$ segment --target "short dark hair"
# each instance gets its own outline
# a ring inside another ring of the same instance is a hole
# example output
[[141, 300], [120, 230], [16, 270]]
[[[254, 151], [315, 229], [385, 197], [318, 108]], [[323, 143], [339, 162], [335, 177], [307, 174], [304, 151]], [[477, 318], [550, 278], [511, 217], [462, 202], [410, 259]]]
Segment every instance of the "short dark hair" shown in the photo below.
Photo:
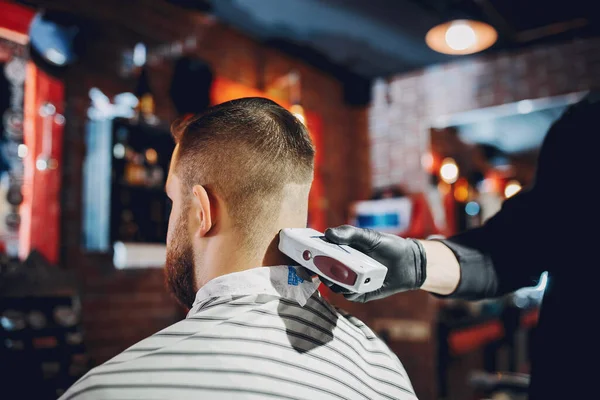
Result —
[[281, 205], [284, 187], [288, 184], [311, 184], [313, 176], [315, 150], [306, 127], [291, 113], [276, 103], [266, 98], [252, 97], [225, 102], [185, 121], [173, 125], [172, 134], [178, 146], [177, 158], [174, 163], [175, 172], [182, 181], [183, 186], [189, 188], [197, 184], [203, 185], [222, 197], [229, 212], [240, 227], [251, 227], [266, 213], [272, 214]]

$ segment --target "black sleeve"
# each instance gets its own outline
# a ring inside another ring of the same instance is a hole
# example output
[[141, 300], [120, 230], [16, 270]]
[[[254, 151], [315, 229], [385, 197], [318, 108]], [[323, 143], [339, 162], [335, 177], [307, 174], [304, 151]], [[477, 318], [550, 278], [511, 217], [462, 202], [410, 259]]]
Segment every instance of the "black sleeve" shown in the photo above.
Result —
[[537, 280], [547, 265], [542, 256], [536, 259], [535, 255], [543, 245], [543, 239], [537, 231], [539, 226], [539, 215], [534, 206], [537, 201], [535, 192], [524, 192], [506, 201], [500, 211], [480, 228], [473, 229], [441, 241], [452, 250], [460, 264], [461, 276], [457, 290], [449, 296], [467, 299], [479, 299], [499, 296], [522, 287], [535, 285]]
[[501, 210], [481, 227], [449, 238], [443, 241], [454, 253], [460, 264], [461, 278], [456, 291], [449, 296], [470, 299], [476, 299], [499, 296], [523, 287], [534, 285], [542, 272], [569, 274], [568, 268], [572, 268], [575, 260], [581, 258], [583, 233], [595, 224], [589, 221], [597, 212], [596, 196], [589, 191], [596, 179], [595, 159], [597, 150], [600, 146], [597, 126], [600, 115], [600, 94], [592, 93], [578, 103], [569, 107], [548, 131], [539, 155], [535, 184], [531, 190], [520, 193], [505, 202]]

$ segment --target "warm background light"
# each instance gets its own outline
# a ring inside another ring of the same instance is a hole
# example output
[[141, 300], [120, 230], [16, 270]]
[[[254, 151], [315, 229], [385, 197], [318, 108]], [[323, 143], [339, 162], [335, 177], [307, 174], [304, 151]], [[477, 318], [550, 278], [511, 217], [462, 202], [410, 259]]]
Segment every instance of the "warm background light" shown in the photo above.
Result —
[[440, 53], [456, 55], [463, 55], [470, 54], [482, 51], [492, 46], [496, 41], [498, 36], [496, 30], [491, 26], [485, 23], [471, 20], [455, 20], [433, 27], [426, 35], [425, 41], [430, 48]]
[[158, 160], [158, 155], [155, 149], [150, 148], [146, 150], [145, 155], [146, 159], [149, 164], [155, 164]]
[[444, 159], [440, 168], [440, 176], [443, 181], [449, 184], [456, 182], [458, 175], [458, 167], [454, 159], [450, 158]]
[[506, 198], [510, 198], [516, 194], [522, 189], [521, 184], [517, 181], [512, 181], [508, 182], [505, 188], [504, 193]]
[[462, 203], [467, 202], [470, 193], [469, 192], [469, 185], [466, 179], [462, 178], [456, 182], [456, 184], [454, 190], [454, 196], [455, 200]]
[[464, 21], [455, 21], [449, 27], [446, 32], [445, 38], [446, 42], [453, 50], [462, 51], [467, 49], [473, 46], [477, 43], [477, 36], [473, 28], [469, 24]]
[[304, 110], [302, 106], [298, 104], [295, 104], [290, 107], [290, 111], [302, 124], [306, 124], [305, 119]]

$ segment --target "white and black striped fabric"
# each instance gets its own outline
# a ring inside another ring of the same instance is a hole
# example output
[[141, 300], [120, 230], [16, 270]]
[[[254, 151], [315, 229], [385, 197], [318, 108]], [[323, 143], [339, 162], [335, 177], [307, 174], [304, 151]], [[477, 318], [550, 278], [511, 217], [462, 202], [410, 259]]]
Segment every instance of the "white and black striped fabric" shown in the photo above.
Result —
[[[293, 290], [302, 291], [296, 277], [287, 281], [291, 291], [282, 296], [266, 278], [263, 287], [243, 285], [243, 289], [235, 290], [236, 282], [243, 282], [243, 274], [256, 274], [254, 270], [222, 276], [217, 296], [208, 296], [212, 281], [199, 291], [195, 305], [185, 319], [136, 344], [111, 360], [89, 372], [62, 396], [60, 400], [106, 399], [289, 399], [297, 400], [336, 399], [348, 400], [363, 399], [416, 399], [412, 385], [400, 361], [374, 333], [360, 321], [334, 308], [321, 297], [318, 291], [305, 291], [306, 299]], [[285, 273], [287, 266], [274, 267]]]

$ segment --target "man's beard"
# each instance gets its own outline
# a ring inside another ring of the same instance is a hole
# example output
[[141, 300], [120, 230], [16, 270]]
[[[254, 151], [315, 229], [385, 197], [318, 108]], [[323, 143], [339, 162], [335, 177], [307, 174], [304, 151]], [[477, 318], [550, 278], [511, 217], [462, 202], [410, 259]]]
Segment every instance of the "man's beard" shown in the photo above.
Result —
[[167, 248], [166, 261], [166, 280], [168, 288], [182, 305], [188, 308], [192, 307], [196, 295], [195, 284], [195, 269], [193, 248], [188, 233], [187, 223], [182, 217], [186, 214], [182, 212], [170, 244]]

